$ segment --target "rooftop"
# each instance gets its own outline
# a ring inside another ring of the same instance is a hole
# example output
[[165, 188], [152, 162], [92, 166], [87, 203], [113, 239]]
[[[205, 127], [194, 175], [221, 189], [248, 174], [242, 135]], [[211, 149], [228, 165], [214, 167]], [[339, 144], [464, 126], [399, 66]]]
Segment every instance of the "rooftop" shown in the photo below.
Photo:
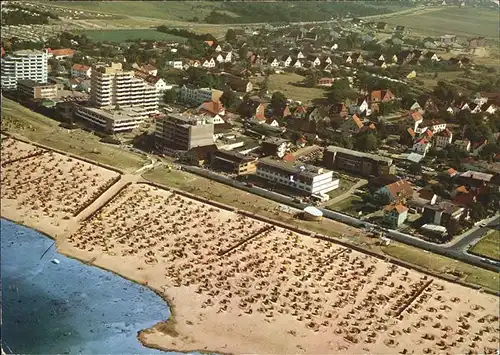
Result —
[[113, 121], [119, 121], [132, 120], [136, 119], [140, 116], [147, 116], [145, 108], [139, 107], [124, 107], [117, 110], [113, 107], [107, 107], [101, 108], [89, 107], [85, 106], [85, 110], [89, 110], [106, 118]]
[[361, 152], [354, 150], [344, 148], [335, 146], [328, 146], [326, 149], [327, 151], [335, 153], [342, 153], [355, 156], [362, 158], [367, 158], [378, 161], [382, 161], [388, 163], [388, 164], [392, 164], [393, 160], [390, 158], [384, 157], [377, 155], [374, 154]]
[[330, 172], [329, 170], [319, 167], [307, 164], [297, 161], [291, 162], [280, 160], [273, 159], [269, 157], [266, 157], [259, 160], [259, 164], [264, 164], [293, 174], [297, 174], [305, 176], [312, 177]]

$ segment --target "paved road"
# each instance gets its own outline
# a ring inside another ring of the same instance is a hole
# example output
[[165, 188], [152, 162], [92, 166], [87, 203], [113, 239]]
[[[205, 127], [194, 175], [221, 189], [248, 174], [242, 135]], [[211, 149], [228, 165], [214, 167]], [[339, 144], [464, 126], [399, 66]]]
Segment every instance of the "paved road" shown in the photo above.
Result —
[[[459, 242], [449, 245], [441, 245], [429, 242], [413, 236], [395, 230], [382, 228], [379, 226], [342, 213], [321, 208], [319, 208], [323, 213], [324, 217], [344, 223], [359, 228], [372, 228], [380, 231], [384, 231], [384, 236], [396, 241], [438, 254], [459, 260], [466, 263], [497, 272], [500, 272], [500, 265], [492, 263], [483, 258], [468, 253], [463, 247], [468, 245], [486, 233], [487, 228], [480, 228], [460, 239]], [[294, 208], [301, 209], [306, 208], [305, 204], [294, 202], [292, 198], [257, 187], [252, 186], [248, 186], [241, 182], [205, 169], [192, 166], [182, 165], [184, 170], [194, 173], [249, 192], [290, 206]], [[500, 221], [500, 216], [497, 216], [494, 220], [490, 221], [490, 225], [497, 225]]]

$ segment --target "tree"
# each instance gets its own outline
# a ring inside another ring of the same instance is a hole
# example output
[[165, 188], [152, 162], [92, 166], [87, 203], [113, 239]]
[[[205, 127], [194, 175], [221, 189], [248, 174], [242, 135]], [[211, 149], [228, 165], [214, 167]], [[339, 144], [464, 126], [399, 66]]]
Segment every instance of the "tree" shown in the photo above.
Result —
[[339, 103], [343, 102], [347, 99], [356, 98], [357, 94], [351, 88], [348, 79], [343, 79], [339, 80], [335, 80], [327, 95], [330, 102], [335, 103]]
[[273, 94], [271, 100], [271, 106], [273, 111], [273, 115], [276, 116], [281, 116], [286, 106], [287, 100], [287, 99], [284, 94], [278, 91], [274, 93]]
[[306, 77], [305, 82], [306, 86], [313, 88], [316, 87], [318, 80], [317, 72], [313, 71], [308, 75]]
[[228, 29], [225, 36], [226, 41], [230, 43], [234, 42], [236, 39], [237, 38], [236, 33], [234, 30], [235, 29]]
[[473, 221], [477, 221], [481, 220], [485, 218], [487, 214], [485, 207], [479, 202], [475, 202], [471, 205], [470, 212], [470, 216]]
[[52, 72], [57, 73], [58, 73], [61, 68], [60, 64], [58, 60], [54, 58], [50, 58], [48, 61], [49, 66], [50, 65]]
[[377, 131], [377, 135], [380, 140], [383, 140], [387, 138], [388, 136], [386, 125], [384, 122], [379, 122], [376, 127]]
[[178, 99], [178, 95], [177, 91], [173, 90], [166, 90], [163, 97], [165, 103], [174, 103]]
[[422, 168], [420, 164], [415, 162], [414, 162], [410, 164], [409, 169], [410, 172], [415, 175], [420, 175], [422, 172]]
[[355, 145], [358, 150], [363, 151], [373, 151], [377, 149], [378, 147], [378, 141], [375, 135], [376, 134], [374, 134], [370, 132], [365, 132], [367, 133], [361, 133], [357, 135]]
[[237, 96], [235, 92], [230, 90], [226, 91], [224, 91], [224, 92], [220, 98], [220, 101], [226, 109], [228, 109], [236, 104], [237, 100]]

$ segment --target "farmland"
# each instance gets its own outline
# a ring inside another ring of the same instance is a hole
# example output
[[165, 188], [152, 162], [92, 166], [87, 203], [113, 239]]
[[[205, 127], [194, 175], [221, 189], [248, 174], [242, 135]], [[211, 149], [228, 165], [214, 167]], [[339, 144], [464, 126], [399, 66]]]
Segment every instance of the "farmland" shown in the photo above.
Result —
[[412, 12], [406, 15], [394, 16], [385, 18], [384, 21], [394, 26], [401, 25], [411, 29], [411, 33], [415, 35], [426, 36], [435, 36], [447, 34], [455, 34], [460, 37], [464, 37], [483, 36], [489, 39], [498, 39], [498, 12], [486, 9], [472, 8], [443, 7], [435, 11], [429, 11], [421, 13], [416, 17]]
[[118, 43], [129, 41], [139, 40], [170, 41], [176, 41], [180, 42], [185, 40], [185, 38], [172, 35], [165, 33], [160, 32], [154, 29], [138, 29], [136, 30], [118, 29], [116, 30], [92, 30], [82, 31], [81, 33], [86, 35], [90, 40], [99, 42], [104, 41], [108, 41]]
[[488, 257], [489, 258], [497, 260], [500, 260], [500, 230], [494, 230], [474, 246], [471, 251], [472, 253]]

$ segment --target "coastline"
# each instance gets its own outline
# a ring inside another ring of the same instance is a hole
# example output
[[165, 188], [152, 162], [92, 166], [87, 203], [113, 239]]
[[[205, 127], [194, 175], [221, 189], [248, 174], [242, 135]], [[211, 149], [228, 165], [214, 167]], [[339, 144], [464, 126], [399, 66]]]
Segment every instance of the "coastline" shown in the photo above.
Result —
[[[236, 353], [367, 353], [384, 353], [413, 348], [423, 352], [425, 344], [419, 343], [418, 332], [395, 341], [390, 334], [401, 334], [422, 314], [428, 318], [436, 311], [445, 328], [454, 329], [456, 321], [446, 320], [450, 315], [465, 313], [472, 301], [482, 302], [478, 312], [488, 318], [498, 306], [498, 298], [439, 279], [434, 279], [417, 271], [398, 266], [342, 245], [308, 236], [235, 211], [228, 211], [176, 192], [147, 184], [135, 183], [126, 188], [123, 194], [116, 196], [88, 221], [75, 218], [51, 218], [23, 206], [21, 201], [3, 194], [1, 217], [36, 230], [56, 241], [56, 249], [62, 254], [111, 272], [152, 290], [170, 306], [171, 317], [137, 333], [137, 338], [145, 346], [166, 351], [231, 354]], [[409, 310], [394, 318], [393, 311], [409, 300]], [[479, 329], [480, 325], [471, 320], [471, 329]], [[458, 292], [464, 300], [452, 301]], [[75, 164], [67, 159], [62, 166]], [[377, 339], [377, 333], [390, 332]], [[425, 329], [433, 332], [431, 322]], [[38, 196], [32, 193], [29, 198], [36, 200]], [[429, 305], [426, 310], [420, 304]], [[23, 217], [23, 212], [31, 217]]]

